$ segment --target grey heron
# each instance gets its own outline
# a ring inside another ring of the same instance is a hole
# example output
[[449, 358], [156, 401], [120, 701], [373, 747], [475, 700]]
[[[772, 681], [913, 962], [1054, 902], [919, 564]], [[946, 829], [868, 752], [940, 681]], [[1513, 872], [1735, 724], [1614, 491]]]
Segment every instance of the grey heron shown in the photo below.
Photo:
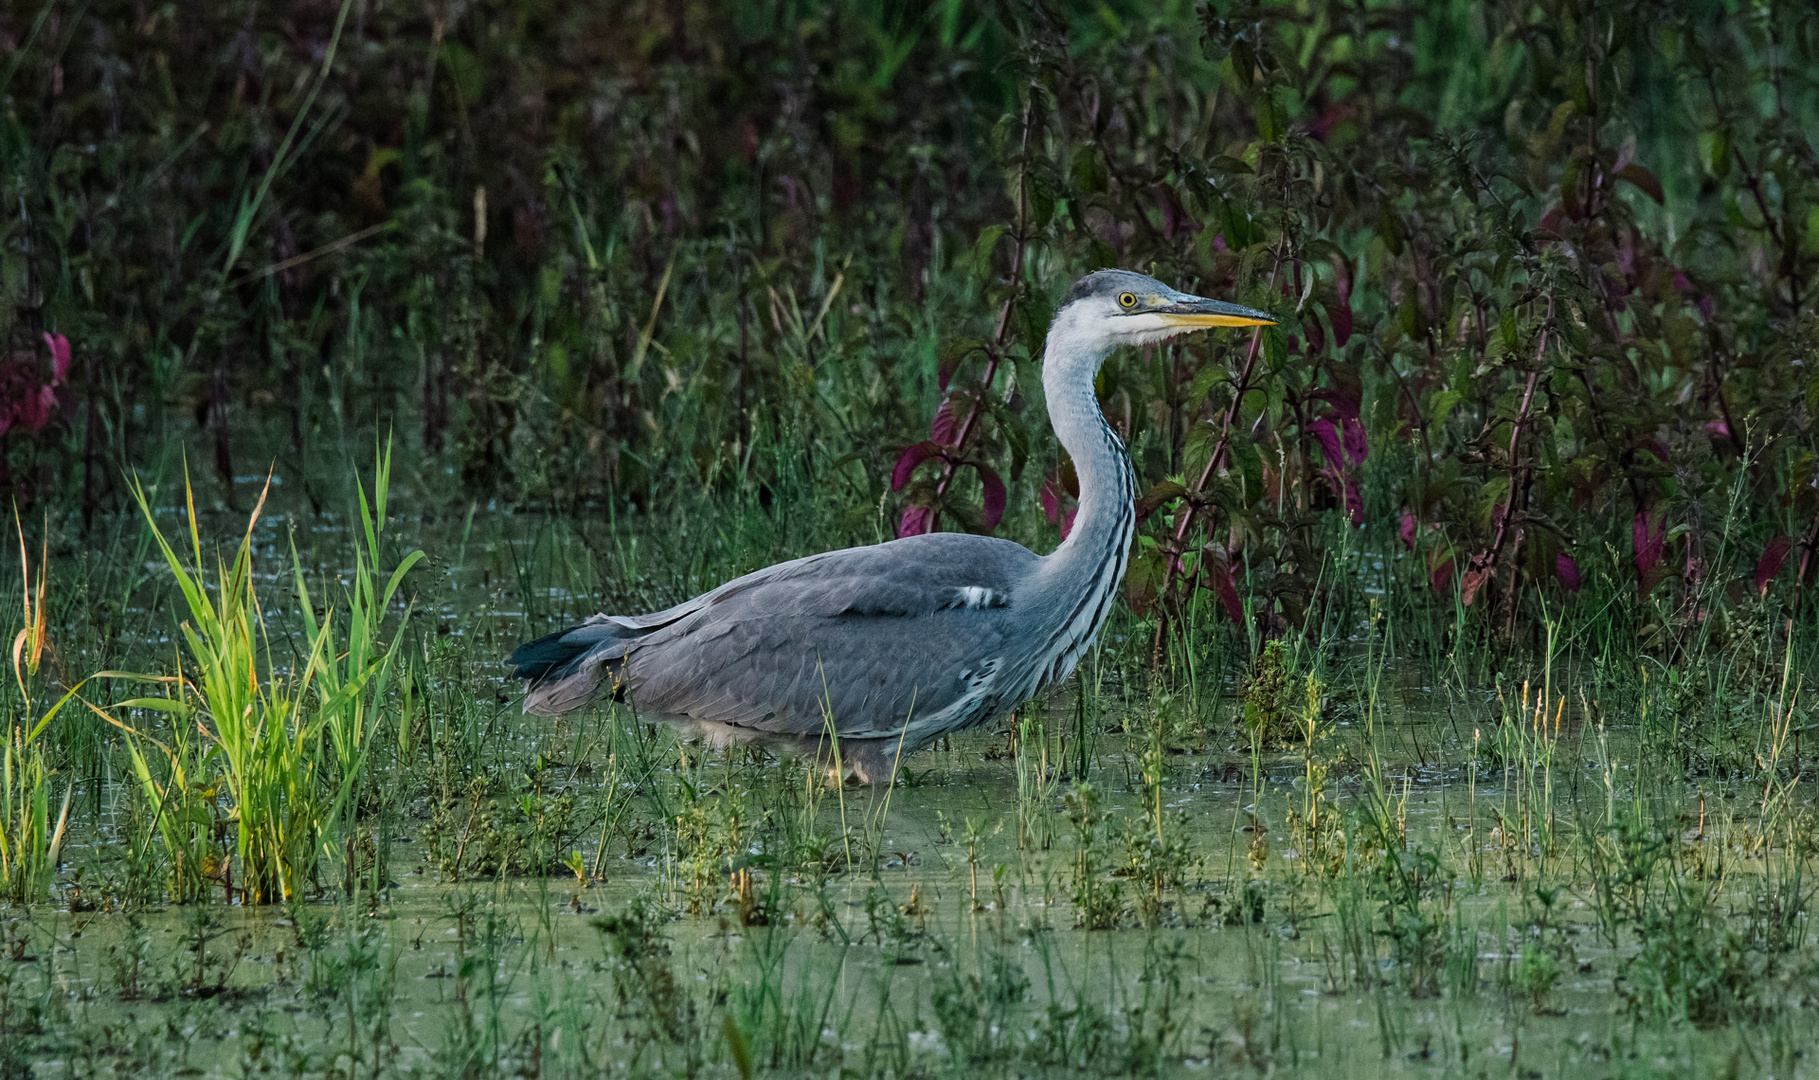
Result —
[[1051, 425], [1076, 466], [1080, 504], [1071, 532], [1045, 557], [1005, 538], [940, 532], [809, 556], [755, 571], [666, 610], [640, 615], [605, 614], [522, 645], [510, 657], [514, 677], [526, 681], [525, 712], [559, 716], [607, 690], [648, 719], [665, 721], [715, 744], [756, 741], [767, 747], [837, 759], [843, 772], [869, 783], [893, 777], [900, 758], [942, 735], [999, 717], [1070, 674], [1104, 624], [1127, 564], [1135, 529], [1135, 476], [1122, 442], [1105, 420], [1093, 389], [1101, 363], [1115, 347], [1156, 343], [1195, 329], [1273, 324], [1265, 312], [1177, 291], [1150, 277], [1124, 270], [1100, 270], [1077, 281], [1065, 295], [1047, 335], [1042, 378]]

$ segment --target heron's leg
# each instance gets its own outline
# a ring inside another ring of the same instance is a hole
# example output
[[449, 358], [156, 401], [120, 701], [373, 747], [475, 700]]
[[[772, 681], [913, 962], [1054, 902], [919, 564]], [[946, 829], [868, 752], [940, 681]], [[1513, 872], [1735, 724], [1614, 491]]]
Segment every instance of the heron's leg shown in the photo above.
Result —
[[[830, 781], [838, 783], [848, 779], [864, 784], [888, 784], [892, 782], [899, 764], [900, 740], [884, 738], [851, 739], [839, 739], [837, 749], [832, 739], [823, 739], [814, 744], [813, 755], [818, 764], [827, 769]], [[907, 747], [901, 750], [907, 755]]]

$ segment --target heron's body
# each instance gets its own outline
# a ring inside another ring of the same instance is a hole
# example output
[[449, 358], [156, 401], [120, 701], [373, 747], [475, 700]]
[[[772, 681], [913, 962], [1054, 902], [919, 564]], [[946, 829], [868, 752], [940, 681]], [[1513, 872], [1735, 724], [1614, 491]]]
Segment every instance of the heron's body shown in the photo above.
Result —
[[[758, 570], [667, 610], [635, 617], [603, 615], [520, 647], [512, 656], [516, 676], [530, 682], [526, 711], [557, 714], [582, 705], [605, 687], [627, 698], [639, 713], [717, 742], [755, 741], [780, 749], [826, 754], [836, 749], [844, 768], [868, 781], [892, 776], [898, 758], [948, 732], [987, 722], [1069, 675], [1105, 621], [1127, 562], [1134, 531], [1134, 474], [1093, 393], [1093, 378], [1110, 347], [1165, 337], [1199, 325], [1248, 325], [1269, 321], [1263, 313], [1184, 296], [1139, 275], [1105, 270], [1078, 283], [1058, 313], [1047, 344], [1043, 382], [1052, 424], [1075, 464], [1082, 496], [1072, 532], [1054, 552], [1044, 557], [1006, 539], [943, 532], [815, 555]], [[1121, 300], [1141, 296], [1154, 302], [1126, 319], [1193, 303], [1209, 309], [1177, 314], [1232, 321], [1144, 325], [1111, 323], [1119, 333], [1093, 332], [1120, 314]]]

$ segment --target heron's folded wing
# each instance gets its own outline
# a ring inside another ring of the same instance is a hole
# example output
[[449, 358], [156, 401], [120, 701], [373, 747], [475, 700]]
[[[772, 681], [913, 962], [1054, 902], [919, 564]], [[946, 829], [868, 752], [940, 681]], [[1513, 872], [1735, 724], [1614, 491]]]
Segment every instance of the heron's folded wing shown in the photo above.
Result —
[[950, 534], [933, 544], [898, 543], [831, 553], [771, 568], [717, 590], [711, 603], [641, 639], [628, 659], [630, 698], [640, 711], [784, 733], [815, 734], [832, 724], [843, 737], [893, 737], [906, 725], [959, 723], [987, 704], [1015, 619], [1015, 586], [1035, 556], [1008, 542]]

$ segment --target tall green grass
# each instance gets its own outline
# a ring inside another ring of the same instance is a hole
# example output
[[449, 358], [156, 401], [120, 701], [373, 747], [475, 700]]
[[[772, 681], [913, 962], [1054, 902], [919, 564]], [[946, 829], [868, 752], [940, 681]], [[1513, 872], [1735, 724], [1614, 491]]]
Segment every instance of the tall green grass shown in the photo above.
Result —
[[[408, 612], [386, 642], [381, 634], [400, 585], [423, 553], [411, 552], [383, 580], [380, 575], [391, 466], [389, 449], [377, 454], [373, 498], [359, 492], [360, 535], [344, 626], [331, 606], [319, 618], [299, 565], [292, 574], [305, 647], [288, 668], [280, 666], [255, 582], [253, 538], [270, 489], [262, 492], [231, 559], [216, 561], [212, 578], [201, 569], [209, 562], [197, 523], [194, 491], [186, 474], [187, 559], [165, 538], [143, 486], [134, 485], [135, 497], [183, 602], [181, 637], [186, 649], [176, 675], [139, 677], [165, 687], [164, 695], [123, 700], [116, 708], [162, 715], [171, 721], [165, 740], [129, 727], [128, 753], [171, 866], [174, 895], [194, 899], [210, 880], [254, 903], [288, 901], [314, 886], [326, 844], [341, 840], [347, 888], [352, 889], [359, 783], [388, 715], [382, 706], [392, 686]], [[234, 833], [232, 852], [214, 850], [208, 837], [222, 827]]]
[[75, 696], [80, 684], [40, 713], [32, 692], [49, 642], [45, 607], [49, 570], [49, 550], [47, 538], [34, 581], [23, 532], [16, 515], [15, 525], [19, 534], [23, 624], [13, 641], [12, 660], [21, 710], [8, 727], [0, 757], [0, 894], [16, 903], [30, 903], [42, 899], [58, 862], [58, 855], [68, 825], [73, 784], [66, 776], [63, 799], [53, 826], [50, 816], [54, 770], [48, 728]]
[[[212, 582], [204, 569], [210, 561], [198, 530], [194, 491], [185, 472], [185, 491], [190, 559], [184, 559], [157, 526], [155, 514], [143, 487], [135, 484], [134, 495], [179, 590], [187, 618], [179, 625], [188, 660], [167, 696], [130, 699], [120, 707], [168, 714], [178, 732], [170, 744], [139, 734], [129, 742], [135, 774], [158, 809], [160, 830], [168, 848], [180, 837], [192, 837], [211, 812], [234, 833], [233, 857], [238, 858], [238, 885], [230, 860], [208, 861], [188, 872], [219, 881], [230, 896], [236, 891], [255, 903], [286, 900], [304, 889], [315, 872], [323, 807], [319, 789], [321, 719], [307, 707], [310, 682], [319, 666], [326, 638], [319, 639], [299, 672], [283, 673], [276, 668], [254, 579], [253, 534], [270, 488], [263, 491], [230, 561], [216, 559]], [[145, 746], [159, 750], [162, 770], [154, 770]], [[188, 740], [191, 727], [202, 737], [199, 745]]]
[[313, 678], [313, 724], [325, 734], [334, 768], [333, 789], [327, 814], [339, 817], [349, 891], [353, 888], [355, 834], [358, 828], [359, 786], [374, 748], [388, 745], [380, 737], [386, 722], [406, 723], [409, 717], [386, 711], [410, 617], [408, 608], [399, 618], [387, 642], [382, 636], [390, 609], [409, 571], [425, 557], [421, 550], [409, 552], [386, 577], [382, 570], [392, 458], [390, 444], [375, 453], [375, 474], [370, 502], [364, 488], [357, 489], [361, 531], [355, 546], [351, 585], [345, 592], [345, 625], [339, 623], [332, 605], [319, 618], [293, 545], [295, 588]]

